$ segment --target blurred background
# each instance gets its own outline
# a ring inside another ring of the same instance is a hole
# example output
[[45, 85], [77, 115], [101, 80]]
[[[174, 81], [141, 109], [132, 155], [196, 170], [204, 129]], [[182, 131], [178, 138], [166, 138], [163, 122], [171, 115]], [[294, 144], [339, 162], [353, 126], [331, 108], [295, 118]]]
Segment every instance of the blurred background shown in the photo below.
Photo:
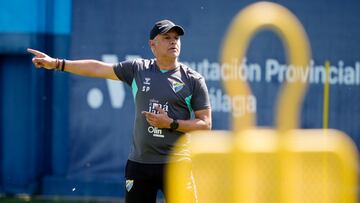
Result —
[[[230, 129], [229, 111], [242, 115], [246, 111], [257, 112], [257, 125], [271, 127], [274, 123], [274, 110], [277, 92], [283, 83], [291, 81], [291, 71], [287, 68], [285, 50], [281, 41], [273, 32], [265, 31], [258, 33], [250, 43], [246, 60], [241, 62], [246, 71], [229, 76], [223, 73], [219, 64], [219, 57], [222, 40], [232, 20], [241, 9], [257, 1], [245, 0], [183, 0], [179, 1], [151, 0], [18, 0], [8, 1], [2, 0], [0, 10], [0, 192], [2, 196], [18, 196], [67, 197], [83, 199], [94, 198], [122, 199], [124, 195], [124, 168], [131, 143], [134, 114], [133, 96], [129, 87], [124, 83], [71, 75], [67, 73], [37, 69], [31, 63], [31, 57], [25, 50], [29, 47], [40, 50], [54, 57], [70, 59], [95, 59], [113, 63], [138, 57], [151, 58], [152, 54], [148, 46], [149, 32], [155, 22], [162, 19], [169, 19], [183, 26], [186, 32], [182, 39], [181, 61], [188, 64], [204, 76], [208, 85], [213, 115], [213, 129], [218, 130]], [[360, 142], [360, 12], [360, 1], [354, 0], [342, 1], [338, 0], [294, 1], [279, 0], [271, 1], [286, 7], [298, 17], [307, 32], [312, 50], [311, 70], [303, 76], [309, 85], [301, 112], [300, 128], [333, 128], [341, 130], [350, 136], [359, 148]], [[250, 84], [253, 94], [236, 101], [232, 100], [223, 89], [221, 82], [229, 77], [235, 77]], [[330, 61], [329, 96], [324, 98], [325, 61]], [[329, 101], [329, 108], [324, 108], [324, 101]]]

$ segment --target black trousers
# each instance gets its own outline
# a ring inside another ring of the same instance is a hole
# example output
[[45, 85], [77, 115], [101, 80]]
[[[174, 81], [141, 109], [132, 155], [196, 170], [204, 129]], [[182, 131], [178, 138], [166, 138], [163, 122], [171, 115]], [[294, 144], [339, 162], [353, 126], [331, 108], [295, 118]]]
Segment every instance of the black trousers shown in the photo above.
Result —
[[157, 193], [160, 189], [164, 195], [164, 170], [165, 164], [144, 164], [135, 162], [128, 160], [126, 165], [125, 174], [126, 183], [125, 192], [125, 203], [155, 203], [156, 201]]
[[[125, 174], [126, 183], [125, 192], [125, 203], [156, 203], [157, 192], [160, 191], [164, 194], [165, 200], [166, 198], [164, 190], [165, 186], [165, 164], [144, 164], [128, 160], [126, 165]], [[189, 203], [197, 203], [197, 194], [193, 176], [191, 172], [190, 172], [188, 180], [184, 188], [189, 192], [191, 199]]]

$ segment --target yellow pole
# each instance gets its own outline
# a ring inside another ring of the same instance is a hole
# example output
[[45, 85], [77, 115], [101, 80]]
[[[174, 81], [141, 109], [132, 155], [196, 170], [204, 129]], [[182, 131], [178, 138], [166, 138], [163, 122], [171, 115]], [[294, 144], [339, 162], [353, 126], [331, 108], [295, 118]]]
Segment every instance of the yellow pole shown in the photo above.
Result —
[[[329, 106], [329, 80], [330, 74], [329, 76], [330, 61], [326, 60], [325, 63], [325, 77], [323, 95], [323, 130], [324, 128], [323, 134], [324, 142], [327, 142], [328, 134], [328, 126]], [[324, 202], [329, 202], [329, 194], [327, 194], [327, 191], [329, 191], [329, 173], [328, 169], [329, 165], [328, 159], [329, 157], [327, 152], [323, 157], [323, 162], [324, 166], [323, 169], [322, 190], [322, 194], [324, 197]], [[325, 145], [328, 143], [324, 143]]]
[[329, 91], [330, 93], [329, 79], [330, 75], [329, 74], [330, 62], [327, 60], [325, 63], [325, 67], [326, 75], [324, 84], [323, 101], [323, 127], [324, 129], [328, 129], [328, 125], [329, 109]]

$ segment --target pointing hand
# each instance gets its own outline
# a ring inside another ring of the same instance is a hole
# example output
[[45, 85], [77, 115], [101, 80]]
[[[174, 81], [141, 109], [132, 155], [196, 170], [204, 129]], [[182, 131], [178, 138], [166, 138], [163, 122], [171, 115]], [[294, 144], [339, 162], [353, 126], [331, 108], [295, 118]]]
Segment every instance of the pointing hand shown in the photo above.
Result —
[[35, 56], [33, 57], [32, 61], [33, 63], [37, 68], [41, 68], [42, 67], [48, 69], [54, 69], [57, 67], [57, 63], [61, 62], [60, 61], [49, 56], [44, 53], [40, 52], [40, 51], [28, 48], [27, 51]]

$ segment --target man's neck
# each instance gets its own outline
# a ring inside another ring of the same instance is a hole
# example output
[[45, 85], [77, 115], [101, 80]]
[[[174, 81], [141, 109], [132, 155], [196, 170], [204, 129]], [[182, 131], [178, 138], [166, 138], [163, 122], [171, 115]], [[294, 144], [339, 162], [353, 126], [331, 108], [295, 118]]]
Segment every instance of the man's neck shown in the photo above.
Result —
[[160, 70], [171, 70], [177, 67], [178, 63], [177, 58], [173, 59], [166, 59], [168, 60], [157, 58], [156, 61], [156, 63]]

